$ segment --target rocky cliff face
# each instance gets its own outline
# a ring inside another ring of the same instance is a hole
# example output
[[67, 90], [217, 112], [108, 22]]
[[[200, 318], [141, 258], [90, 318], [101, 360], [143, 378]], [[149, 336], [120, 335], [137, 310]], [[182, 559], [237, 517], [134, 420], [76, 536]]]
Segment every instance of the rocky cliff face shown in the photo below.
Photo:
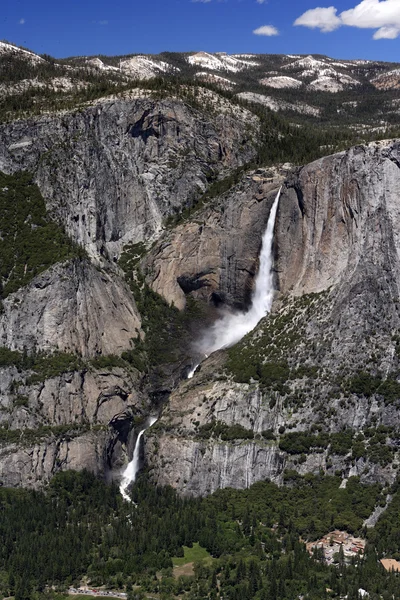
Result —
[[[87, 250], [89, 257], [59, 263], [37, 276], [28, 285], [5, 298], [0, 316], [0, 350], [9, 349], [15, 354], [4, 352], [0, 360], [0, 480], [6, 485], [36, 486], [45, 483], [60, 468], [87, 468], [104, 476], [111, 470], [118, 471], [132, 450], [133, 424], [150, 411], [150, 397], [142, 375], [120, 358], [121, 353], [132, 348], [132, 340], [144, 334], [136, 302], [115, 261], [124, 245], [129, 242], [148, 241], [159, 234], [165, 217], [179, 211], [203, 193], [210, 181], [225, 176], [255, 156], [259, 118], [200, 87], [196, 108], [176, 98], [154, 99], [151, 93], [139, 90], [118, 98], [109, 98], [77, 109], [0, 125], [0, 170], [10, 173], [20, 170], [32, 171], [50, 212], [63, 225], [70, 236]], [[40, 370], [28, 360], [29, 356], [40, 357]]]
[[282, 480], [285, 471], [342, 473], [344, 478], [357, 473], [364, 480], [393, 481], [397, 473], [400, 388], [399, 349], [399, 238], [400, 144], [396, 141], [371, 144], [317, 161], [299, 170], [286, 180], [282, 193], [275, 230], [275, 267], [278, 292], [271, 316], [267, 318], [235, 348], [205, 361], [192, 380], [182, 383], [172, 395], [156, 428], [149, 433], [146, 447], [148, 460], [155, 481], [172, 485], [185, 494], [202, 495], [222, 486], [245, 487], [260, 479]]
[[105, 474], [106, 457], [104, 450], [107, 445], [108, 435], [105, 431], [101, 434], [89, 432], [71, 439], [64, 435], [61, 439], [52, 438], [24, 447], [21, 441], [15, 444], [3, 445], [0, 450], [0, 480], [3, 485], [10, 487], [30, 487], [37, 488], [47, 483], [52, 476], [59, 471], [71, 469], [78, 470], [85, 468], [104, 478]]
[[0, 479], [4, 485], [36, 487], [45, 483], [59, 470], [86, 468], [102, 476], [119, 469], [125, 461], [132, 423], [136, 419], [141, 419], [149, 410], [149, 401], [147, 395], [141, 391], [141, 379], [135, 369], [112, 367], [102, 369], [89, 365], [79, 370], [61, 373], [46, 379], [33, 378], [31, 372], [19, 371], [14, 367], [0, 369], [1, 397], [0, 417], [1, 433], [0, 466]]
[[136, 370], [122, 362], [96, 363], [96, 357], [119, 356], [147, 328], [114, 260], [126, 243], [159, 238], [139, 266], [151, 288], [182, 310], [188, 295], [213, 309], [228, 305], [244, 310], [249, 303], [263, 233], [276, 192], [283, 183], [274, 239], [276, 298], [271, 315], [233, 349], [221, 351], [204, 361], [192, 380], [177, 383], [158, 423], [147, 433], [146, 459], [155, 482], [174, 485], [182, 494], [202, 495], [224, 486], [245, 487], [266, 476], [280, 483], [288, 471], [357, 474], [364, 480], [393, 481], [397, 472], [400, 386], [399, 243], [400, 142], [375, 143], [322, 159], [292, 173], [262, 169], [245, 174], [229, 191], [213, 199], [175, 227], [160, 234], [163, 219], [197, 200], [212, 179], [222, 177], [254, 156], [257, 118], [204, 90], [204, 99], [212, 106], [208, 115], [176, 99], [155, 100], [146, 92], [99, 102], [76, 111], [0, 126], [0, 169], [10, 172], [23, 168], [32, 168], [50, 211], [64, 224], [69, 234], [86, 248], [93, 259], [75, 259], [52, 267], [6, 298], [0, 320], [1, 346], [24, 353], [57, 351], [77, 355], [77, 365], [39, 374], [25, 362], [0, 368], [0, 479], [7, 485], [40, 485], [59, 469], [86, 467], [101, 475], [120, 468], [132, 443], [132, 424], [151, 412], [149, 389]]
[[84, 357], [92, 357], [97, 355], [118, 354], [130, 348], [130, 340], [136, 337], [140, 328], [140, 319], [133, 296], [128, 287], [114, 271], [96, 269], [88, 260], [78, 260], [56, 265], [38, 276], [27, 286], [8, 296], [3, 303], [4, 309], [0, 317], [0, 344], [13, 350], [40, 351], [52, 352], [56, 351], [76, 353]]
[[[140, 332], [141, 321], [131, 290], [110, 265], [107, 269], [98, 269], [86, 259], [74, 259], [53, 266], [33, 279], [30, 284], [7, 297], [3, 302], [3, 310], [0, 316], [0, 335], [3, 354], [0, 363], [0, 480], [6, 485], [34, 486], [45, 483], [60, 468], [87, 468], [104, 476], [113, 465], [121, 465], [125, 459], [128, 439], [133, 419], [149, 412], [149, 397], [142, 391], [142, 377], [123, 360], [116, 366], [114, 357], [131, 348], [131, 342]], [[29, 356], [37, 356], [30, 366]], [[8, 355], [4, 348], [13, 350]], [[16, 366], [5, 366], [14, 361]]]
[[[374, 275], [384, 267], [385, 272], [389, 270], [388, 262], [396, 261], [399, 250], [399, 230], [398, 226], [400, 181], [399, 176], [399, 142], [378, 142], [353, 148], [348, 151], [321, 159], [301, 169], [288, 180], [282, 194], [276, 231], [277, 253], [276, 269], [279, 274], [279, 290], [284, 293], [292, 291], [296, 294], [316, 292], [338, 285], [340, 281], [359, 270], [375, 269]], [[393, 275], [397, 277], [397, 270], [393, 268]], [[290, 244], [284, 241], [289, 238]]]
[[122, 98], [105, 99], [73, 111], [47, 115], [0, 126], [0, 170], [8, 173], [22, 169], [34, 171], [36, 180], [49, 209], [64, 226], [68, 234], [87, 249], [92, 256], [104, 253], [111, 257], [115, 257], [126, 243], [147, 240], [160, 233], [164, 218], [188, 205], [206, 189], [209, 180], [222, 175], [252, 159], [255, 155], [256, 137], [259, 126], [258, 119], [250, 112], [232, 105], [217, 95], [199, 88], [198, 107], [207, 104], [208, 108], [204, 113], [177, 99], [154, 100], [149, 92], [138, 90]]
[[248, 305], [253, 285], [253, 280], [258, 267], [258, 257], [261, 245], [261, 238], [267, 223], [270, 209], [285, 173], [284, 169], [260, 169], [242, 177], [240, 182], [227, 192], [196, 212], [193, 217], [163, 235], [146, 258], [143, 267], [151, 287], [168, 301], [181, 309], [185, 307], [185, 299], [188, 294], [197, 299], [215, 305], [226, 304], [242, 309]]

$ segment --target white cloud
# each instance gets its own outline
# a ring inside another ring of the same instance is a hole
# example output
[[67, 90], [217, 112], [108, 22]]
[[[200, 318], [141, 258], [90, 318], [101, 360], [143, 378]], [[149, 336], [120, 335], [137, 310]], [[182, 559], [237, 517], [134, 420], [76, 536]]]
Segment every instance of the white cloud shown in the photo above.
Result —
[[300, 25], [312, 28], [318, 28], [325, 32], [333, 31], [342, 25], [341, 19], [337, 16], [337, 9], [332, 6], [331, 7], [325, 8], [318, 7], [314, 9], [311, 9], [302, 14], [294, 23], [294, 25]]
[[257, 0], [255, 1], [259, 4], [265, 4], [269, 1], [267, 0]]
[[396, 27], [382, 27], [376, 31], [373, 36], [374, 41], [375, 40], [382, 39], [396, 39], [400, 33], [400, 29]]
[[208, 3], [212, 1], [210, 0], [191, 0], [191, 2], [196, 3], [200, 2], [201, 3]]
[[382, 27], [400, 26], [400, 2], [397, 0], [363, 0], [355, 8], [342, 12], [340, 16], [343, 24], [363, 28], [372, 28], [374, 29]]
[[301, 15], [294, 23], [294, 25], [300, 25], [312, 28], [318, 28], [325, 32], [332, 31], [343, 25], [359, 28], [373, 29], [377, 29], [373, 36], [373, 39], [394, 39], [398, 37], [400, 33], [400, 4], [399, 0], [363, 0], [353, 8], [342, 12], [338, 15], [335, 7], [310, 9]]
[[258, 28], [253, 31], [253, 34], [263, 36], [269, 36], [267, 37], [279, 35], [279, 32], [277, 28], [273, 26], [269, 25], [265, 25]]
[[21, 25], [24, 25], [26, 21], [25, 20], [24, 18], [21, 18], [18, 23]]

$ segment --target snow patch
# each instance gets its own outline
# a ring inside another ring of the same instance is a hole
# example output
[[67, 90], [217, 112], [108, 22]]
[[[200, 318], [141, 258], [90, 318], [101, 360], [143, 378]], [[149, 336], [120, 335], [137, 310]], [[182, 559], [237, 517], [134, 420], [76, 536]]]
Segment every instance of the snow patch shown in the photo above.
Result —
[[347, 87], [351, 87], [360, 85], [360, 82], [354, 79], [347, 75], [343, 75], [336, 72], [334, 76], [328, 75], [324, 75], [320, 76], [308, 85], [309, 89], [317, 91], [324, 91], [332, 93], [336, 93], [342, 91]]
[[363, 65], [369, 64], [375, 61], [359, 59], [356, 59], [354, 60], [348, 61], [352, 64], [361, 65]]
[[232, 89], [236, 84], [228, 79], [220, 76], [213, 73], [205, 72], [196, 72], [195, 77], [201, 80], [209, 83], [213, 83], [220, 86], [224, 89]]
[[233, 54], [232, 57], [237, 58], [243, 58], [256, 59], [257, 57], [257, 55], [251, 54]]
[[21, 58], [25, 58], [34, 64], [37, 64], [45, 62], [45, 60], [36, 54], [29, 51], [12, 45], [4, 42], [0, 42], [0, 54], [11, 54], [17, 56]]
[[314, 116], [319, 116], [320, 112], [320, 109], [303, 103], [291, 103], [281, 100], [260, 94], [249, 92], [244, 92], [237, 94], [237, 97], [252, 102], [256, 102], [268, 107], [271, 111], [277, 112], [281, 110], [289, 110], [303, 114]]
[[173, 67], [169, 64], [163, 61], [156, 61], [145, 56], [139, 55], [120, 62], [120, 68], [123, 72], [136, 79], [149, 79], [157, 76], [163, 73], [174, 71], [179, 71], [179, 69]]
[[87, 64], [93, 67], [101, 70], [114, 71], [118, 71], [120, 70], [116, 67], [110, 66], [111, 65], [107, 65], [99, 58], [97, 57], [86, 60], [86, 64]]
[[245, 60], [236, 58], [235, 56], [231, 56], [224, 53], [212, 54], [204, 52], [199, 52], [188, 57], [187, 60], [191, 65], [199, 67], [206, 68], [211, 70], [237, 72], [244, 70], [251, 67], [257, 66], [259, 64], [252, 61]]
[[296, 89], [302, 86], [304, 84], [294, 78], [286, 76], [275, 76], [273, 77], [268, 77], [260, 80], [259, 83], [266, 86], [278, 89], [290, 88], [291, 89]]

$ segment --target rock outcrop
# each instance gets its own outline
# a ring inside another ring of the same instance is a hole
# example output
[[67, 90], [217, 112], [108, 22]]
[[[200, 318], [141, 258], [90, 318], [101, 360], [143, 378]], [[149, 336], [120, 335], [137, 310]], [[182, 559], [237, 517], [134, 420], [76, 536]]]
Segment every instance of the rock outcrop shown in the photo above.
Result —
[[388, 141], [355, 148], [317, 161], [299, 170], [287, 179], [283, 188], [276, 222], [274, 247], [277, 294], [271, 315], [231, 351], [221, 351], [204, 362], [192, 380], [182, 383], [172, 395], [157, 426], [147, 434], [146, 455], [154, 481], [172, 485], [184, 494], [202, 495], [223, 486], [246, 487], [256, 480], [268, 478], [281, 483], [285, 471], [343, 473], [343, 478], [358, 474], [363, 481], [393, 482], [397, 476], [400, 387], [399, 335], [400, 231], [400, 142]]
[[189, 219], [163, 235], [143, 262], [143, 268], [151, 287], [168, 301], [181, 309], [185, 307], [185, 299], [188, 294], [195, 298], [216, 305], [226, 304], [242, 309], [248, 305], [253, 287], [253, 280], [257, 269], [262, 235], [265, 229], [271, 206], [284, 176], [285, 169], [260, 169], [243, 176], [240, 182], [223, 195], [218, 197], [199, 210]]
[[27, 286], [8, 296], [3, 303], [4, 309], [0, 316], [0, 345], [15, 350], [32, 352], [37, 351], [51, 352], [56, 351], [75, 353], [84, 357], [112, 354], [118, 355], [130, 348], [130, 341], [137, 336], [140, 329], [141, 319], [131, 292], [120, 276], [110, 270], [100, 270], [88, 261], [76, 259], [69, 262], [56, 265], [38, 276]]
[[121, 467], [126, 459], [126, 453], [133, 421], [142, 418], [150, 410], [148, 396], [141, 391], [141, 378], [134, 368], [111, 367], [102, 369], [89, 365], [84, 368], [37, 381], [31, 378], [29, 372], [20, 372], [14, 367], [0, 369], [0, 424], [2, 433], [0, 455], [0, 480], [6, 485], [21, 485], [29, 487], [36, 487], [45, 483], [60, 469], [88, 469], [104, 477], [113, 468]]
[[95, 433], [89, 432], [71, 439], [66, 436], [60, 439], [50, 438], [25, 448], [21, 442], [8, 445], [2, 445], [0, 449], [0, 480], [3, 485], [10, 487], [30, 487], [37, 488], [47, 483], [52, 476], [59, 471], [71, 469], [78, 470], [87, 469], [100, 476], [105, 476], [107, 460], [104, 449], [107, 447], [108, 433], [104, 431]]
[[[399, 211], [400, 179], [399, 175], [400, 145], [397, 141], [383, 141], [353, 148], [348, 151], [323, 158], [302, 168], [288, 180], [282, 192], [276, 230], [276, 269], [279, 275], [279, 288], [282, 293], [290, 291], [296, 294], [319, 292], [337, 284], [344, 278], [348, 278], [359, 269], [388, 270], [400, 251], [398, 219]], [[397, 276], [397, 271], [392, 265], [393, 274]]]
[[178, 99], [154, 100], [150, 92], [138, 90], [122, 98], [108, 98], [76, 110], [43, 116], [0, 126], [0, 170], [8, 173], [23, 169], [35, 171], [35, 179], [50, 210], [63, 225], [70, 236], [86, 248], [93, 257], [105, 252], [111, 258], [118, 255], [124, 244], [146, 240], [160, 233], [164, 217], [179, 211], [204, 192], [210, 179], [221, 176], [251, 160], [256, 154], [256, 137], [259, 126], [258, 118], [248, 111], [234, 106], [219, 96], [199, 87], [198, 106], [208, 106], [207, 112], [196, 109]]

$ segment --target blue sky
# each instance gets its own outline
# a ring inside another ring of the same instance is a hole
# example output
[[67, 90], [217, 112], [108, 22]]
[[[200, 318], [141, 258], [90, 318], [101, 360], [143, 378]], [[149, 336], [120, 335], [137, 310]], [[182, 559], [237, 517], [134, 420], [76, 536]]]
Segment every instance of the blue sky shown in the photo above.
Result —
[[400, 61], [400, 0], [292, 0], [68, 0], [2, 0], [0, 39], [5, 39], [26, 46], [39, 53], [46, 52], [56, 57], [95, 54], [157, 53], [164, 50], [175, 51], [225, 51], [229, 53], [318, 53], [340, 58], [362, 58], [393, 61]]

